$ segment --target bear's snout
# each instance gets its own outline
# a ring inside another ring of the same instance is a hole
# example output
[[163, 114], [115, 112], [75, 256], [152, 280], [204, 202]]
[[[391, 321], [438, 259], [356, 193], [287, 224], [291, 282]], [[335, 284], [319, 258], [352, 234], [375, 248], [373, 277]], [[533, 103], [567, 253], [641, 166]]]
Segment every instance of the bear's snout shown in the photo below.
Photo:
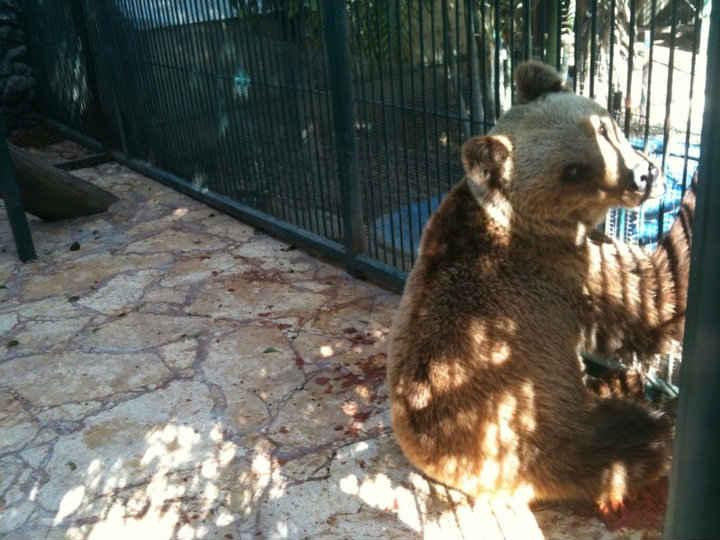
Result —
[[665, 189], [664, 180], [663, 176], [657, 166], [647, 159], [643, 159], [632, 168], [628, 177], [629, 189], [642, 195], [642, 200], [654, 199], [663, 196]]

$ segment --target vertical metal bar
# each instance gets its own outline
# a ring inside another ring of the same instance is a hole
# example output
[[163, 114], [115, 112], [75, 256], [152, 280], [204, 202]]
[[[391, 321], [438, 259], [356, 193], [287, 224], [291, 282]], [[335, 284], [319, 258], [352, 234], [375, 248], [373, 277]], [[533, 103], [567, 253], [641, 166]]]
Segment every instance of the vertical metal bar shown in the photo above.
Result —
[[493, 30], [494, 34], [494, 86], [495, 108], [495, 120], [501, 115], [500, 92], [500, 48], [501, 44], [500, 37], [500, 4], [499, 0], [495, 0], [493, 8], [494, 10], [494, 26]]
[[331, 90], [338, 162], [338, 176], [340, 181], [343, 211], [344, 239], [348, 268], [352, 269], [356, 254], [366, 250], [366, 235], [362, 212], [362, 192], [359, 175], [353, 117], [353, 96], [347, 15], [344, 2], [333, 0], [323, 0], [322, 4], [329, 77]]
[[[376, 57], [379, 77], [380, 111], [382, 119], [382, 129], [384, 153], [384, 172], [388, 178], [391, 165], [391, 159], [389, 150], [388, 131], [387, 106], [385, 99], [385, 82], [383, 66], [383, 58], [379, 53]], [[390, 226], [391, 252], [392, 264], [397, 268], [397, 251], [395, 236], [394, 220], [391, 212], [393, 208], [392, 196], [392, 192], [389, 186], [386, 186], [386, 191]], [[380, 7], [376, 2], [373, 7], [374, 19], [374, 27], [377, 34], [376, 44], [380, 44], [384, 43], [385, 36], [381, 32], [389, 30], [381, 22]], [[437, 104], [435, 92], [434, 91], [435, 107], [435, 111], [437, 108]], [[434, 123], [437, 131], [437, 122]], [[433, 59], [433, 68], [435, 63]]]
[[632, 110], [632, 101], [631, 97], [632, 89], [632, 83], [634, 67], [634, 61], [635, 51], [634, 51], [636, 32], [636, 16], [637, 0], [630, 0], [629, 40], [628, 57], [628, 70], [626, 92], [624, 103], [625, 111], [624, 130], [625, 136], [629, 135]]
[[[329, 181], [327, 167], [321, 162], [319, 145], [322, 135], [319, 118], [320, 117], [315, 108], [315, 96], [310, 71], [304, 64], [299, 67], [301, 75], [301, 85], [305, 84], [305, 88], [301, 90], [304, 94], [303, 102], [305, 115], [311, 119], [313, 129], [312, 134], [314, 155], [318, 178], [314, 179], [316, 198], [319, 202], [322, 209], [319, 213], [320, 222], [317, 226], [317, 232], [331, 239], [328, 230], [328, 219], [324, 216], [331, 211], [331, 205], [326, 197], [333, 191]], [[303, 55], [307, 55], [307, 36], [300, 34], [298, 46]], [[309, 101], [306, 105], [305, 100]]]
[[652, 78], [653, 70], [654, 43], [655, 29], [656, 5], [657, 0], [651, 0], [651, 17], [650, 40], [650, 48], [648, 62], [648, 77], [647, 84], [646, 107], [644, 133], [644, 146], [647, 146], [649, 135], [650, 123], [651, 101]]
[[481, 56], [480, 61], [483, 102], [483, 133], [487, 132], [488, 129], [491, 124], [488, 121], [488, 115], [491, 114], [488, 99], [489, 92], [488, 88], [487, 65], [487, 47], [486, 24], [486, 5], [485, 0], [480, 0], [480, 9], [481, 19], [480, 23], [481, 45]]
[[31, 233], [22, 204], [20, 191], [16, 181], [15, 173], [8, 146], [4, 136], [6, 132], [4, 117], [0, 114], [0, 132], [3, 136], [0, 145], [0, 196], [3, 200], [15, 243], [18, 256], [23, 263], [37, 258]]
[[[444, 109], [445, 143], [446, 186], [448, 190], [454, 181], [451, 179], [450, 164], [450, 155], [449, 151], [450, 145], [450, 71], [449, 61], [450, 55], [449, 18], [449, 9], [448, 0], [441, 0], [442, 17], [443, 49], [443, 65], [444, 83], [445, 105]], [[435, 110], [435, 115], [440, 111]]]
[[[417, 97], [415, 83], [415, 54], [413, 46], [414, 42], [413, 27], [413, 5], [416, 0], [408, 0], [407, 24], [408, 26], [408, 37], [410, 48], [410, 59], [411, 77], [410, 82], [411, 86], [410, 91], [411, 93], [410, 102], [415, 104]], [[413, 138], [413, 160], [415, 165], [416, 194], [418, 213], [418, 229], [422, 228], [422, 221], [420, 217], [420, 197], [423, 195], [420, 183], [421, 174], [419, 157], [420, 153], [417, 144], [417, 138]], [[417, 8], [420, 12], [423, 8], [423, 0], [417, 0]], [[411, 261], [414, 265], [416, 255], [414, 244], [411, 256]], [[425, 153], [425, 159], [427, 160], [427, 142], [423, 133]], [[418, 121], [418, 112], [414, 111], [413, 117], [414, 123]], [[424, 195], [429, 205], [430, 193], [426, 192]], [[418, 33], [419, 37], [423, 31], [420, 27]], [[422, 117], [422, 123], [425, 123], [425, 114]], [[427, 161], [424, 166], [427, 167]], [[422, 56], [420, 61], [423, 62]]]
[[563, 2], [560, 0], [555, 0], [556, 7], [555, 20], [556, 18], [555, 31], [555, 63], [556, 69], [560, 70], [562, 59], [561, 52], [562, 54], [562, 8]]
[[[461, 143], [465, 137], [465, 132], [466, 126], [467, 110], [463, 88], [460, 62], [461, 46], [461, 34], [460, 1], [455, 1], [455, 47], [453, 56], [454, 62], [454, 73], [456, 85], [456, 104], [458, 112], [457, 118], [458, 132], [458, 139]], [[469, 137], [469, 128], [466, 133]]]
[[432, 113], [434, 132], [435, 149], [433, 157], [435, 161], [435, 177], [438, 184], [441, 178], [440, 159], [440, 132], [438, 126], [438, 114], [439, 110], [438, 97], [439, 93], [437, 79], [437, 53], [435, 15], [435, 3], [431, 4], [430, 19], [431, 44], [432, 54], [432, 74], [433, 98], [433, 104]]
[[581, 75], [580, 56], [581, 33], [581, 29], [580, 20], [581, 15], [578, 11], [577, 0], [574, 21], [573, 25], [574, 29], [574, 49], [573, 47], [574, 65], [575, 71], [573, 79], [573, 92], [578, 94], [578, 80]]
[[425, 178], [428, 214], [431, 210], [431, 202], [430, 198], [432, 191], [430, 184], [430, 166], [428, 136], [427, 130], [428, 118], [426, 90], [426, 80], [425, 76], [426, 64], [425, 54], [424, 33], [425, 27], [423, 13], [423, 0], [418, 0], [418, 7], [419, 41], [421, 61], [421, 96], [423, 115], [423, 127], [422, 132], [424, 147]]
[[321, 48], [323, 56], [323, 68], [319, 74], [321, 78], [322, 96], [319, 105], [321, 125], [328, 126], [329, 132], [328, 131], [329, 138], [328, 142], [329, 150], [328, 166], [333, 168], [335, 174], [326, 173], [329, 182], [335, 180], [333, 183], [337, 189], [333, 189], [331, 193], [336, 193], [334, 199], [330, 197], [333, 208], [334, 222], [338, 232], [338, 241], [344, 233], [344, 218], [342, 210], [342, 195], [340, 191], [342, 185], [340, 179], [336, 177], [337, 163], [338, 156], [334, 153], [337, 147], [334, 142], [334, 131], [331, 126], [333, 114], [331, 108], [332, 104], [331, 99], [332, 99], [327, 64], [327, 42], [323, 39], [321, 42]]
[[177, 102], [182, 92], [178, 91], [182, 87], [182, 83], [174, 69], [175, 64], [170, 52], [176, 50], [169, 41], [166, 29], [162, 26], [159, 11], [146, 3], [141, 2], [151, 23], [150, 27], [146, 30], [151, 37], [153, 46], [151, 50], [154, 58], [164, 65], [155, 71], [159, 77], [164, 99], [166, 103], [166, 117], [160, 131], [171, 134], [166, 137], [158, 136], [153, 139], [156, 144], [162, 144], [163, 153], [159, 162], [160, 167], [184, 176], [181, 167], [171, 165], [178, 161], [182, 163], [185, 157], [184, 153], [179, 147], [179, 138], [172, 135], [171, 127], [174, 119], [178, 117], [179, 106]]
[[[290, 149], [294, 161], [298, 154], [296, 141], [290, 136], [296, 131], [292, 128], [297, 127], [289, 103], [292, 98], [287, 95], [288, 91], [285, 80], [286, 76], [285, 67], [279, 58], [275, 50], [278, 45], [286, 40], [287, 36], [283, 35], [280, 39], [267, 40], [264, 47], [259, 46], [258, 40], [255, 40], [258, 53], [262, 59], [263, 68], [267, 73], [269, 65], [273, 68], [279, 82], [270, 81], [267, 86], [270, 96], [275, 96], [270, 92], [273, 87], [279, 98], [272, 108], [276, 111], [279, 121], [279, 125], [283, 126], [285, 147]], [[289, 196], [291, 210], [294, 214], [295, 224], [308, 230], [307, 216], [302, 207], [301, 194], [296, 186], [296, 182], [300, 175], [296, 173], [294, 166], [288, 166], [287, 161], [281, 160], [283, 167], [279, 169], [278, 182], [283, 182], [285, 191]], [[275, 6], [275, 17], [284, 19], [283, 23], [287, 22], [287, 14], [289, 10], [284, 6]], [[348, 69], [351, 69], [351, 64], [348, 64]]]
[[525, 60], [532, 58], [531, 38], [531, 34], [530, 15], [531, 14], [529, 1], [523, 1], [523, 15], [524, 37], [524, 52], [523, 50]]
[[509, 70], [511, 82], [511, 90], [510, 94], [511, 100], [511, 106], [514, 102], [514, 93], [512, 90], [512, 83], [514, 71], [515, 51], [515, 42], [514, 37], [515, 30], [514, 26], [515, 20], [515, 0], [509, 0], [509, 55], [508, 59], [509, 63]]
[[[239, 106], [232, 105], [235, 98], [233, 85], [234, 81], [233, 73], [237, 66], [237, 60], [240, 56], [239, 51], [239, 39], [236, 39], [231, 30], [238, 22], [230, 10], [230, 6], [222, 2], [215, 0], [216, 9], [221, 20], [222, 34], [215, 32], [217, 52], [219, 59], [219, 70], [217, 80], [222, 98], [219, 102], [221, 104], [220, 113], [227, 115], [227, 136], [222, 138], [227, 140], [224, 150], [230, 162], [229, 170], [233, 171], [228, 184], [232, 199], [242, 200], [242, 193], [248, 191], [248, 186], [253, 186], [257, 184], [258, 171], [252, 150], [252, 146], [242, 144], [238, 137], [240, 130], [247, 131], [245, 115], [238, 113]], [[237, 53], [232, 66], [229, 62], [229, 55], [225, 53], [224, 48], [229, 48]], [[262, 200], [260, 195], [257, 200]]]
[[[264, 148], [264, 159], [266, 187], [274, 200], [279, 202], [277, 213], [284, 221], [298, 223], [296, 211], [293, 219], [292, 214], [293, 208], [286, 208], [287, 197], [278, 191], [278, 187], [282, 185], [282, 191], [289, 193], [282, 171], [278, 178], [276, 158], [271, 151], [276, 141], [264, 140], [267, 135], [275, 132], [275, 124], [283, 121], [276, 117], [276, 113], [271, 103], [271, 86], [268, 76], [268, 70], [258, 46], [258, 40], [255, 36], [250, 34], [248, 21], [248, 31], [244, 32], [245, 45], [253, 66], [252, 72], [257, 74], [258, 97], [262, 105], [258, 107], [254, 116], [259, 126], [259, 131], [262, 135], [259, 141], [253, 142]], [[248, 8], [248, 20], [253, 14], [250, 7]]]
[[683, 169], [682, 186], [681, 191], [684, 196], [687, 184], [689, 150], [692, 122], [696, 66], [700, 29], [700, 17], [703, 6], [703, 0], [697, 0], [694, 4], [695, 14], [693, 28], [693, 37], [691, 57], [691, 70], [688, 101], [689, 103], [684, 146], [684, 158]]
[[716, 279], [720, 271], [720, 187], [710, 174], [720, 168], [720, 102], [714, 98], [720, 94], [720, 22], [720, 1], [713, 0], [711, 10], [706, 96], [697, 203], [693, 227], [693, 244], [684, 343], [684, 360], [681, 368], [679, 400], [668, 506], [665, 523], [664, 537], [679, 540], [720, 538], [720, 490], [717, 485], [720, 472], [720, 410], [716, 404], [720, 385], [720, 335], [717, 330], [720, 320], [720, 280]]
[[[364, 19], [363, 27], [365, 31], [364, 36], [366, 48], [360, 49], [366, 54], [361, 56], [367, 63], [367, 86], [369, 87], [367, 101], [367, 113], [374, 129], [378, 129], [378, 135], [380, 134], [381, 124], [378, 120], [378, 102], [376, 98], [375, 82], [376, 78], [374, 67], [375, 55], [371, 45], [378, 42], [375, 35], [378, 31], [378, 25], [371, 23], [371, 7], [366, 3], [354, 3], [352, 4], [358, 11], [358, 19], [364, 14]], [[373, 194], [370, 204], [377, 205], [378, 211], [383, 211], [384, 187], [383, 183], [377, 183], [377, 196], [375, 196], [375, 178], [379, 171], [384, 170], [373, 162], [375, 168], [368, 171], [368, 188]], [[379, 141], [379, 136], [371, 136], [368, 129], [367, 146], [368, 156], [381, 156], [381, 145]], [[375, 242], [374, 247], [377, 256], [385, 263], [389, 263], [387, 249], [380, 250], [378, 243], [375, 214], [373, 209], [372, 220]], [[391, 226], [391, 238], [393, 249], [392, 253], [394, 257], [394, 231]], [[382, 157], [377, 161], [382, 163]], [[387, 162], [387, 153], [384, 154]]]
[[[137, 0], [127, 0], [123, 3], [130, 15], [129, 19], [136, 21], [138, 26], [133, 30], [135, 33], [133, 42], [134, 46], [130, 47], [133, 59], [131, 66], [136, 84], [136, 97], [140, 104], [139, 109], [142, 115], [142, 119], [138, 121], [138, 136], [144, 144], [137, 144], [141, 141], [131, 141], [130, 149], [135, 152], [135, 156], [153, 163], [155, 162], [156, 145], [152, 142], [153, 129], [163, 111], [163, 104], [159, 101], [156, 87], [153, 92], [148, 61], [150, 46], [147, 29], [143, 30], [139, 28], [142, 15]], [[132, 27], [129, 21], [126, 26], [126, 32]], [[142, 149], [143, 153], [138, 156], [137, 153]]]
[[367, 6], [356, 3], [351, 3], [350, 8], [355, 11], [352, 19], [357, 23], [354, 27], [357, 35], [357, 53], [358, 75], [355, 80], [356, 86], [359, 90], [359, 103], [362, 103], [362, 115], [365, 124], [364, 149], [365, 154], [360, 161], [363, 177], [368, 179], [365, 186], [368, 195], [367, 206], [369, 214], [368, 219], [369, 226], [368, 231], [368, 252], [372, 257], [385, 261], [385, 254], [380, 252], [377, 222], [377, 213], [382, 211], [381, 192], [377, 194], [373, 180], [374, 171], [370, 166], [370, 159], [374, 154], [376, 145], [371, 144], [372, 132], [375, 127], [373, 116], [375, 104], [368, 94], [367, 87], [369, 87], [374, 97], [372, 70], [372, 61], [364, 55], [372, 56], [368, 48], [372, 38], [367, 27], [363, 27], [362, 15], [364, 9], [367, 16]]
[[[673, 0], [671, 8], [671, 24], [670, 51], [668, 67], [668, 73], [666, 93], [665, 118], [663, 128], [662, 169], [664, 172], [667, 158], [670, 132], [671, 112], [673, 90], [674, 68], [676, 38], [677, 26], [677, 5], [679, 0]], [[660, 198], [658, 212], [658, 220], [657, 241], [660, 242], [663, 234], [665, 213], [664, 198]]]
[[[390, 83], [389, 88], [389, 107], [393, 137], [392, 138], [394, 179], [390, 182], [394, 185], [395, 204], [392, 205], [396, 210], [399, 226], [399, 234], [400, 252], [404, 254], [405, 241], [403, 231], [403, 215], [401, 203], [399, 162], [400, 158], [398, 145], [397, 126], [397, 117], [399, 108], [395, 98], [395, 90], [393, 64], [393, 33], [392, 26], [394, 21], [397, 24], [400, 20], [394, 20], [392, 7], [399, 9], [397, 4], [399, 0], [393, 0], [386, 3], [387, 31], [388, 32], [387, 41], [388, 46], [387, 55], [388, 78]], [[398, 66], [400, 80], [402, 85], [402, 66], [400, 63]], [[396, 34], [400, 32], [399, 24], [395, 29]]]
[[597, 54], [597, 6], [598, 0], [591, 0], [591, 40], [590, 63], [590, 98], [595, 99], [595, 82]]
[[[194, 75], [199, 84], [194, 88], [190, 87], [193, 96], [197, 93], [197, 107], [191, 116], [191, 121], [202, 126], [209, 124], [215, 105], [218, 101], [214, 94], [214, 86], [212, 80], [215, 73], [213, 65], [207, 66], [206, 62], [215, 56], [209, 50], [206, 38], [206, 32], [202, 31], [212, 20], [208, 0], [199, 5], [197, 0], [191, 0], [189, 7], [191, 12], [197, 15], [200, 20], [188, 21], [181, 27], [183, 33], [181, 41], [183, 45], [176, 43], [177, 49], [186, 44], [192, 45], [192, 54], [197, 60], [197, 66], [190, 63], [184, 66], [179, 66], [184, 73]], [[227, 155], [220, 146], [218, 137], [218, 144], [215, 148], [213, 163], [219, 165], [215, 170], [205, 170], [208, 180], [208, 188], [227, 196], [230, 192], [225, 183], [224, 172], [227, 168]], [[203, 161], [207, 156], [193, 155], [194, 162], [206, 165]]]
[[613, 78], [614, 56], [615, 34], [616, 6], [616, 0], [610, 0], [609, 15], [610, 20], [609, 37], [610, 42], [609, 47], [609, 58], [608, 81], [608, 103], [607, 110], [613, 115], [616, 111], [613, 110]]
[[[405, 175], [405, 191], [406, 207], [408, 210], [407, 222], [408, 220], [408, 243], [410, 250], [411, 258], [415, 251], [413, 237], [412, 200], [409, 179], [410, 173], [409, 169], [407, 127], [405, 121], [405, 117], [406, 113], [404, 107], [406, 106], [404, 77], [402, 47], [402, 30], [401, 9], [400, 5], [396, 5], [397, 49], [398, 68], [400, 75], [400, 102], [398, 108], [398, 113], [400, 114], [402, 138], [402, 146], [404, 157]], [[408, 64], [412, 66], [411, 60]], [[403, 265], [402, 270], [406, 270]]]
[[[266, 197], [275, 199], [278, 195], [273, 192], [271, 186], [273, 182], [271, 164], [274, 158], [271, 146], [263, 141], [262, 137], [258, 141], [254, 134], [267, 128], [264, 123], [268, 122], [269, 111], [265, 114], [257, 104], [255, 96], [266, 90], [264, 82], [258, 74], [257, 80], [251, 80], [252, 86], [247, 91], [247, 105], [244, 112], [252, 111], [254, 114], [244, 114], [240, 116], [247, 117], [247, 125], [251, 127], [247, 132], [247, 138], [244, 138], [243, 143], [249, 145], [255, 150], [259, 150], [259, 161], [257, 185], [256, 190], [259, 194], [258, 201]], [[255, 66], [256, 61], [252, 44], [253, 40], [249, 36], [249, 30], [251, 13], [248, 7], [238, 7], [240, 14], [239, 41], [242, 45], [248, 74], [263, 73], [262, 69]], [[288, 222], [285, 206], [281, 203], [279, 214], [282, 219]], [[272, 212], [272, 208], [268, 207], [264, 211]], [[245, 10], [243, 16], [240, 10]]]

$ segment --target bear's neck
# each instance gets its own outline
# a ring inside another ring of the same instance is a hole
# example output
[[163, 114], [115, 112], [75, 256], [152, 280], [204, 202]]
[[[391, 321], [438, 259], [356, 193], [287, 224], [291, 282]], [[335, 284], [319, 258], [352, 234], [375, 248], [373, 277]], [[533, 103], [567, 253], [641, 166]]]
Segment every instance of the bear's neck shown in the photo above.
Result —
[[515, 212], [505, 197], [497, 193], [488, 193], [480, 205], [480, 211], [485, 215], [486, 230], [500, 245], [504, 244], [510, 246], [518, 243], [535, 245], [542, 248], [551, 245], [564, 248], [562, 250], [577, 248], [585, 243], [592, 226], [579, 220], [538, 218], [531, 215], [523, 215]]

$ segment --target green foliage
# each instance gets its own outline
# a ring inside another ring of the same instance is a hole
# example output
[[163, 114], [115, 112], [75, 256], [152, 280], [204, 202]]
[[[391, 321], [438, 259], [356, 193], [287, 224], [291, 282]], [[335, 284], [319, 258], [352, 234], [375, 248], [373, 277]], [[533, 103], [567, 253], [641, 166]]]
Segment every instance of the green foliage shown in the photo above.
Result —
[[[350, 45], [357, 57], [375, 64], [385, 61], [412, 61], [413, 40], [417, 40], [419, 29], [419, 22], [424, 14], [426, 28], [429, 24], [429, 18], [434, 0], [346, 0], [351, 39]], [[319, 47], [323, 44], [321, 0], [230, 0], [239, 18], [259, 21], [264, 18], [283, 20], [294, 27], [298, 35], [304, 39], [307, 45]]]

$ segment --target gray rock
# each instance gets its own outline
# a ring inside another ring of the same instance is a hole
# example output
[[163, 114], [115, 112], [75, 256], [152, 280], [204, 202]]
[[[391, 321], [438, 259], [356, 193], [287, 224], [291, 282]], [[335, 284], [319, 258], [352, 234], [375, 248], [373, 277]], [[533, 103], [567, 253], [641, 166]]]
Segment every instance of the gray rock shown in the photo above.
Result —
[[2, 100], [4, 104], [12, 105], [21, 102], [28, 92], [35, 84], [35, 78], [19, 75], [12, 75], [7, 80], [3, 93]]
[[28, 65], [24, 63], [20, 62], [14, 62], [12, 66], [11, 72], [17, 75], [32, 76], [33, 72], [32, 68]]
[[27, 52], [27, 46], [23, 45], [19, 45], [21, 46], [14, 47], [8, 50], [4, 57], [3, 64], [11, 65], [26, 56]]
[[13, 25], [5, 25], [0, 27], [0, 45], [4, 45], [7, 44], [8, 48], [14, 45], [23, 44], [25, 41], [25, 35], [22, 29], [14, 27]]

